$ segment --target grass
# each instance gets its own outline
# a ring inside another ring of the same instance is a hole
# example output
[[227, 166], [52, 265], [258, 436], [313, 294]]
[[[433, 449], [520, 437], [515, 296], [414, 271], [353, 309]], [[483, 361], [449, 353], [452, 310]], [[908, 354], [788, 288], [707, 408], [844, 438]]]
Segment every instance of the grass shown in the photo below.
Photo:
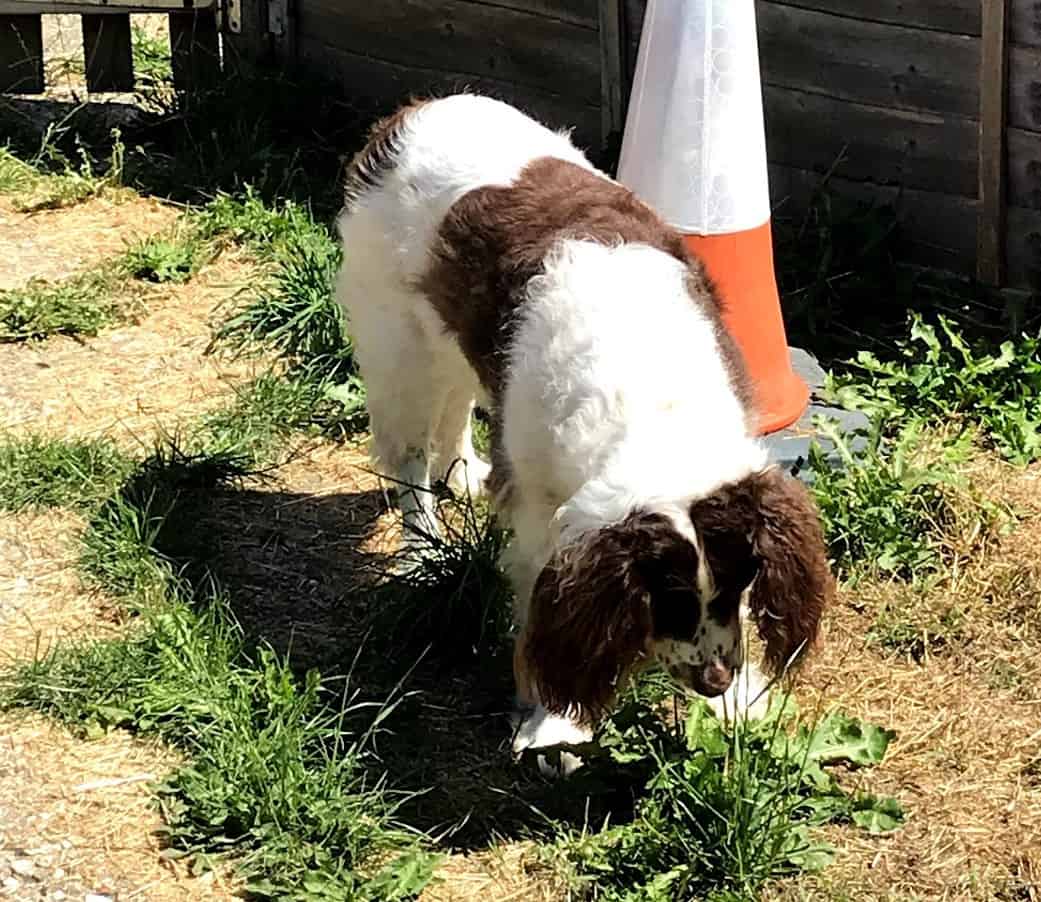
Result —
[[222, 486], [237, 484], [256, 473], [253, 461], [241, 452], [232, 450], [201, 452], [186, 451], [173, 439], [167, 439], [158, 445], [151, 455], [139, 462], [119, 488], [94, 511], [84, 535], [80, 567], [86, 576], [109, 592], [132, 599], [168, 582], [175, 574], [175, 565], [168, 550], [191, 546], [194, 539], [192, 501], [200, 493], [210, 492]]
[[768, 880], [827, 866], [834, 852], [812, 829], [833, 822], [849, 822], [871, 833], [890, 832], [904, 821], [897, 801], [843, 788], [828, 767], [839, 764], [856, 769], [880, 764], [893, 734], [834, 712], [810, 724], [801, 721], [790, 698], [778, 698], [762, 720], [718, 720], [701, 701], [693, 704], [677, 729], [670, 729], [648, 698], [633, 697], [601, 730], [594, 745], [585, 750], [593, 769], [621, 772], [639, 789], [632, 820], [564, 836], [558, 845], [573, 887], [605, 902], [627, 902], [682, 899], [751, 899]]
[[404, 547], [392, 558], [392, 566], [374, 598], [373, 640], [404, 651], [411, 657], [424, 655], [441, 666], [468, 668], [477, 660], [504, 650], [512, 623], [512, 590], [498, 563], [508, 537], [485, 506], [466, 495], [458, 496], [441, 486], [441, 499], [437, 509], [438, 534], [424, 533], [414, 545]]
[[344, 681], [325, 681], [313, 670], [298, 678], [285, 660], [265, 646], [248, 647], [220, 591], [204, 578], [189, 586], [168, 550], [192, 544], [195, 503], [218, 487], [246, 478], [251, 472], [245, 459], [225, 453], [190, 454], [167, 442], [133, 470], [121, 487], [93, 512], [84, 538], [81, 567], [93, 582], [118, 595], [138, 614], [137, 623], [123, 638], [60, 648], [6, 676], [0, 696], [2, 707], [31, 707], [45, 712], [89, 736], [117, 727], [165, 739], [191, 757], [158, 787], [170, 857], [191, 856], [197, 870], [215, 857], [233, 855], [254, 897], [277, 899], [408, 899], [430, 879], [436, 858], [424, 850], [421, 838], [395, 823], [396, 808], [407, 798], [386, 787], [372, 742], [394, 710], [394, 698], [364, 699]]
[[218, 594], [190, 607], [172, 587], [161, 610], [146, 611], [138, 628], [128, 638], [62, 648], [10, 676], [0, 698], [4, 707], [30, 707], [44, 712], [90, 736], [116, 727], [159, 737], [190, 754], [190, 760], [160, 783], [158, 790], [168, 857], [193, 856], [196, 871], [215, 858], [233, 855], [253, 899], [408, 899], [429, 880], [436, 858], [423, 851], [418, 838], [393, 823], [398, 800], [379, 778], [371, 741], [393, 711], [393, 702], [369, 704], [346, 686], [324, 682], [314, 671], [298, 682], [286, 663], [269, 650], [248, 651]]
[[122, 188], [126, 149], [119, 129], [111, 131], [107, 157], [100, 165], [84, 145], [76, 139], [67, 152], [59, 146], [68, 128], [65, 123], [51, 123], [43, 134], [38, 149], [24, 160], [19, 159], [9, 147], [0, 148], [0, 191], [10, 197], [16, 210], [26, 212], [68, 207]]
[[50, 507], [85, 508], [95, 505], [112, 493], [134, 466], [128, 456], [108, 440], [71, 440], [37, 434], [21, 437], [7, 436], [0, 438], [0, 509], [15, 511], [33, 507]]
[[917, 421], [892, 431], [885, 420], [874, 418], [864, 449], [855, 451], [850, 440], [831, 423], [820, 423], [821, 435], [834, 443], [843, 465], [833, 468], [818, 445], [811, 448], [810, 459], [814, 494], [834, 562], [846, 576], [871, 574], [904, 579], [923, 578], [943, 572], [955, 559], [973, 552], [1007, 520], [1007, 513], [979, 496], [958, 472], [974, 451], [971, 434], [952, 439], [941, 431], [931, 430]]
[[269, 349], [288, 364], [319, 377], [343, 381], [356, 374], [352, 351], [345, 334], [342, 316], [332, 297], [332, 286], [340, 261], [340, 251], [328, 232], [309, 218], [297, 222], [269, 246], [271, 276], [248, 300], [242, 308], [227, 319], [217, 330], [215, 341], [237, 351], [245, 351], [259, 346]]
[[0, 290], [0, 343], [27, 341], [57, 335], [95, 336], [103, 328], [123, 320], [132, 312], [121, 292], [119, 280], [114, 267], [105, 266], [55, 282], [33, 279], [20, 288]]
[[172, 84], [172, 73], [171, 54], [169, 43], [153, 36], [138, 25], [131, 23], [133, 70], [139, 91], [146, 93], [158, 91]]
[[151, 235], [128, 247], [120, 262], [121, 269], [130, 277], [156, 283], [182, 283], [188, 281], [204, 263], [208, 262], [214, 257], [214, 250], [191, 229], [182, 225], [168, 233]]

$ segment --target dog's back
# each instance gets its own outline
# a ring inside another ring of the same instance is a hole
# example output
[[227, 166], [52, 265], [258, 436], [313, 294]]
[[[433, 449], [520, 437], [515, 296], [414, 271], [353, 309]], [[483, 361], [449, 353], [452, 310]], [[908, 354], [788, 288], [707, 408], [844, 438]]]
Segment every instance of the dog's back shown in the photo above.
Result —
[[482, 96], [462, 94], [435, 100], [413, 102], [376, 124], [365, 147], [353, 158], [347, 172], [344, 209], [338, 224], [346, 247], [359, 249], [378, 235], [387, 240], [384, 249], [393, 253], [405, 281], [416, 278], [427, 265], [427, 254], [439, 227], [452, 205], [470, 191], [488, 185], [510, 185], [529, 162], [542, 157], [559, 158], [591, 170], [592, 166], [564, 134], [553, 132], [507, 104]]

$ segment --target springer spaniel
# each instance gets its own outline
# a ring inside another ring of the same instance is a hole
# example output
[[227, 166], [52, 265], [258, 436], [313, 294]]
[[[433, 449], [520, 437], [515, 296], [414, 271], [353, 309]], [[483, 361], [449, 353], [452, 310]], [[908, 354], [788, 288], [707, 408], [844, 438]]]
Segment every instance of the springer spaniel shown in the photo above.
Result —
[[[766, 463], [740, 355], [720, 323], [720, 304], [699, 263], [688, 255], [680, 236], [629, 191], [595, 169], [565, 135], [552, 132], [508, 105], [480, 96], [461, 95], [409, 105], [375, 126], [368, 144], [351, 162], [339, 226], [345, 257], [337, 287], [366, 385], [375, 459], [397, 482], [406, 532], [435, 529], [429, 482], [436, 477], [475, 492], [487, 487], [514, 533], [504, 559], [516, 593], [515, 673], [520, 704], [534, 707], [515, 735], [515, 750], [586, 740], [628, 675], [655, 660], [703, 697], [719, 696], [730, 688], [746, 656], [741, 621], [755, 622], [767, 670], [782, 671], [814, 637], [833, 588], [817, 514], [803, 485]], [[491, 467], [474, 455], [469, 420], [477, 397], [492, 414]]]

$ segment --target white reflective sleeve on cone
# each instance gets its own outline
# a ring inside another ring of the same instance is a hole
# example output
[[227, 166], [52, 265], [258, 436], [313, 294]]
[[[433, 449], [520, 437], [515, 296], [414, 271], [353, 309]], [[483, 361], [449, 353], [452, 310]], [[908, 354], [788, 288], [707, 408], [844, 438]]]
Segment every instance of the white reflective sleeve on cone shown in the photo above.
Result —
[[765, 139], [754, 0], [648, 0], [617, 178], [658, 210], [671, 225], [686, 233], [715, 234], [741, 231], [761, 226], [770, 216]]

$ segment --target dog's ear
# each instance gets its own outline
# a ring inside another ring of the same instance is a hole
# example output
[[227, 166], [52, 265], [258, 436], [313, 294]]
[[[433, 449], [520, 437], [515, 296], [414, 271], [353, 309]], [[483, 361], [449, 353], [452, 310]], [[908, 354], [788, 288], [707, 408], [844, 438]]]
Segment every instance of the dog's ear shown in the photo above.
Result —
[[624, 680], [646, 655], [653, 635], [650, 583], [653, 569], [665, 551], [683, 540], [665, 516], [649, 513], [634, 513], [621, 523], [589, 532], [560, 550], [543, 569], [534, 586], [520, 651], [520, 668], [548, 710], [592, 722], [607, 710]]
[[776, 673], [782, 672], [799, 652], [815, 643], [822, 612], [834, 595], [834, 581], [829, 568], [818, 512], [806, 488], [795, 478], [785, 475], [779, 468], [773, 467], [721, 488], [691, 506], [691, 518], [703, 542], [713, 573], [730, 575], [729, 582], [746, 585], [750, 580], [749, 606], [765, 646], [765, 663]]
[[761, 565], [751, 590], [749, 604], [761, 637], [766, 645], [766, 663], [775, 672], [780, 672], [816, 640], [822, 613], [835, 595], [835, 582], [829, 567], [818, 511], [806, 487], [798, 480], [773, 467], [754, 476], [756, 527], [752, 536], [753, 551]]

